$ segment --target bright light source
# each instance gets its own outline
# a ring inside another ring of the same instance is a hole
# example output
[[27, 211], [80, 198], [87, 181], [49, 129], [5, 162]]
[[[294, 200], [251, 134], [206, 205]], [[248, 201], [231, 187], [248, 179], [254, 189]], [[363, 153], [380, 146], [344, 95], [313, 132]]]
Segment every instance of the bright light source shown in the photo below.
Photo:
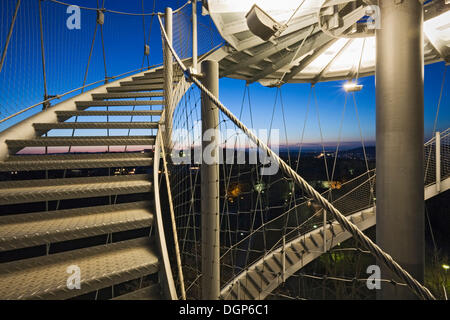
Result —
[[443, 269], [447, 270], [450, 269], [450, 266], [445, 264], [442, 265]]
[[354, 92], [361, 91], [363, 87], [364, 86], [353, 82], [346, 82], [343, 87], [346, 92]]

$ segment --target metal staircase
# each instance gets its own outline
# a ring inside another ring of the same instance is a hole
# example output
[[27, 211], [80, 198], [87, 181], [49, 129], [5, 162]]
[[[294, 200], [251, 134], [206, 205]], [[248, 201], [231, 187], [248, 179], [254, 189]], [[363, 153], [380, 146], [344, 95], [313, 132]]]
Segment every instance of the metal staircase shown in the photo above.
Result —
[[[7, 152], [0, 163], [0, 211], [0, 259], [0, 299], [66, 299], [97, 291], [133, 280], [140, 282], [138, 287], [110, 298], [125, 299], [171, 298], [164, 289], [172, 276], [160, 274], [168, 269], [162, 267], [161, 250], [167, 246], [151, 230], [155, 218], [156, 201], [153, 194], [155, 133], [164, 103], [162, 68], [149, 72], [143, 72], [137, 76], [113, 82], [52, 107], [31, 118], [25, 120], [0, 134], [0, 143]], [[52, 136], [49, 131], [61, 129], [107, 129], [107, 134], [99, 136], [79, 136], [75, 134]], [[68, 274], [66, 268], [73, 265], [80, 267], [80, 289], [69, 289], [67, 284]], [[96, 147], [108, 147], [108, 152], [88, 153], [71, 152], [71, 147]], [[116, 136], [110, 134], [110, 129], [128, 129], [128, 135]], [[48, 149], [54, 147], [70, 147], [66, 153], [49, 153]], [[27, 149], [37, 147], [46, 150], [41, 154], [26, 155]], [[144, 129], [152, 133], [147, 135], [131, 135], [131, 129]], [[80, 117], [98, 118], [107, 119], [84, 122], [77, 121]], [[127, 152], [128, 146], [141, 146], [141, 152]], [[110, 152], [110, 147], [125, 146], [122, 152]], [[131, 117], [131, 121], [114, 121], [114, 117]], [[141, 286], [146, 276], [148, 286]], [[28, 131], [31, 123], [35, 134]], [[145, 120], [133, 121], [134, 116]], [[55, 243], [59, 250], [53, 250]]]

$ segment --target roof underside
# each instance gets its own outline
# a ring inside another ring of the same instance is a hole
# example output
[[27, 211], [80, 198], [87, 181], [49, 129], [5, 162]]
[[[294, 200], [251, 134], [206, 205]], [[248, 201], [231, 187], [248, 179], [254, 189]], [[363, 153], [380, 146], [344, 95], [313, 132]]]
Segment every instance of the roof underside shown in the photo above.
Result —
[[[314, 82], [348, 79], [352, 79], [357, 75], [361, 77], [373, 74], [375, 69], [375, 37], [369, 34], [361, 37], [335, 37], [321, 28], [319, 24], [319, 10], [330, 3], [337, 3], [343, 19], [342, 31], [353, 28], [364, 19], [366, 12], [366, 4], [361, 5], [363, 1], [337, 0], [306, 0], [294, 16], [281, 37], [266, 42], [256, 36], [249, 30], [245, 17], [255, 3], [276, 20], [283, 24], [288, 20], [302, 2], [298, 0], [283, 0], [282, 7], [279, 1], [267, 0], [255, 0], [251, 1], [241, 0], [208, 0], [208, 11], [218, 30], [228, 44], [215, 52], [210, 58], [220, 61], [220, 75], [252, 82], [258, 81], [264, 85], [271, 86], [283, 83]], [[450, 5], [444, 0], [433, 0], [425, 3], [424, 43], [425, 63], [432, 63], [444, 60], [450, 63]]]

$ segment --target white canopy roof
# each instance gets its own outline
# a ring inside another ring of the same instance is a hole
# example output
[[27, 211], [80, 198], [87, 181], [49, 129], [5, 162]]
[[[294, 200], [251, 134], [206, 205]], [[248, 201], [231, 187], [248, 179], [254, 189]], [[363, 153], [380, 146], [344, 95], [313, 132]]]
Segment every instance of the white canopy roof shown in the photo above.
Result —
[[[373, 74], [375, 69], [375, 39], [373, 35], [349, 38], [335, 37], [328, 32], [324, 32], [319, 24], [319, 11], [321, 7], [337, 3], [344, 13], [342, 30], [348, 30], [366, 15], [366, 4], [360, 5], [363, 1], [339, 0], [251, 0], [208, 0], [207, 9], [219, 32], [228, 44], [213, 54], [211, 58], [220, 60], [221, 76], [242, 79], [252, 82], [258, 81], [265, 85], [275, 85], [281, 82], [315, 82], [354, 78], [356, 74], [364, 76]], [[425, 3], [424, 43], [425, 47], [425, 63], [431, 63], [443, 60], [450, 62], [450, 5], [444, 0], [433, 0]], [[280, 37], [266, 42], [256, 36], [249, 30], [245, 17], [255, 3], [282, 25], [291, 19], [287, 28]]]

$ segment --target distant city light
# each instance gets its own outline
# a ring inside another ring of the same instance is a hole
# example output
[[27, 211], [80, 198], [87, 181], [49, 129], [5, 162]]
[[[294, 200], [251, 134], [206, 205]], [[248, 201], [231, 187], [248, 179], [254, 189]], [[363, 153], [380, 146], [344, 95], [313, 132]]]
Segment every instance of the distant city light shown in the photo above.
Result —
[[354, 92], [361, 91], [363, 87], [363, 85], [358, 84], [354, 82], [346, 82], [343, 87], [346, 92]]

